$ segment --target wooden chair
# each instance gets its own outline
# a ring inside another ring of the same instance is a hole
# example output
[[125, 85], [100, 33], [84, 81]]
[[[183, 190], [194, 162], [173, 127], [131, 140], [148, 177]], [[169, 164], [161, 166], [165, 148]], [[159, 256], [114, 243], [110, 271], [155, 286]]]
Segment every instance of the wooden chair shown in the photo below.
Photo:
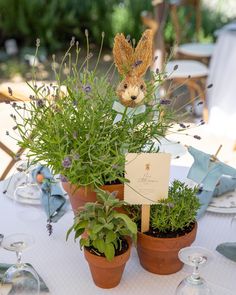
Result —
[[[26, 103], [30, 101], [30, 96], [34, 95], [34, 92], [26, 84], [26, 83], [21, 82], [23, 83], [2, 83], [0, 86], [0, 103], [3, 102], [15, 102], [17, 103], [22, 102], [26, 102]], [[8, 160], [8, 163], [4, 165], [6, 166], [3, 171], [0, 175], [0, 180], [1, 180], [5, 179], [15, 164], [20, 158], [24, 151], [24, 149], [20, 148], [14, 152], [4, 143], [0, 140], [0, 151], [3, 151], [3, 154], [8, 156], [9, 158], [10, 156], [10, 163]], [[66, 90], [65, 86], [62, 86], [62, 90], [60, 91], [60, 95], [64, 96], [66, 92]], [[53, 91], [52, 93], [47, 95], [47, 98], [52, 99], [53, 99]], [[45, 84], [44, 82], [37, 82], [38, 86], [41, 86]], [[49, 83], [46, 83], [46, 85], [49, 89], [51, 87]], [[0, 165], [1, 163], [3, 161], [0, 161]]]
[[[25, 83], [21, 83], [17, 84], [13, 83], [4, 83], [0, 85], [0, 103], [9, 102], [19, 102], [28, 101], [29, 99], [29, 95], [32, 94], [31, 92], [28, 88]], [[4, 155], [8, 156], [10, 159], [4, 168], [2, 173], [0, 176], [0, 181], [5, 179], [17, 161], [19, 161], [21, 155], [23, 154], [24, 150], [23, 148], [20, 148], [14, 152], [4, 143], [0, 140], [0, 150], [3, 151]]]
[[6, 167], [3, 172], [0, 176], [0, 181], [5, 179], [11, 170], [17, 162], [18, 161], [20, 160], [20, 156], [23, 154], [24, 150], [25, 149], [21, 148], [15, 153], [11, 150], [4, 144], [0, 141], [0, 149], [4, 151], [6, 154], [10, 156], [11, 160], [10, 161]]
[[[208, 117], [205, 100], [205, 83], [208, 73], [208, 69], [206, 65], [198, 61], [192, 60], [173, 60], [166, 63], [168, 64], [163, 64], [164, 69], [159, 70], [165, 70], [169, 79], [171, 79], [176, 85], [180, 85], [184, 84], [188, 88], [190, 95], [190, 100], [194, 111], [195, 102], [195, 98], [198, 97], [204, 102], [204, 110], [203, 117], [206, 121]], [[152, 22], [148, 22], [142, 18], [143, 23], [148, 25], [152, 30], [153, 25], [151, 26], [148, 24], [152, 24]], [[163, 26], [163, 24], [159, 25], [158, 20], [155, 19], [158, 28]], [[176, 65], [179, 66], [177, 70], [173, 71]], [[162, 5], [161, 3], [157, 5]], [[149, 15], [145, 17], [150, 17]]]
[[[195, 59], [203, 62], [207, 65], [214, 49], [214, 43], [200, 43], [199, 41], [201, 30], [201, 0], [179, 0], [171, 4], [170, 7], [171, 20], [172, 20], [175, 36], [176, 47], [175, 49], [176, 57], [179, 58]], [[192, 40], [193, 42], [188, 43], [184, 43], [189, 38], [185, 35], [190, 31], [188, 30], [193, 23], [194, 33]]]

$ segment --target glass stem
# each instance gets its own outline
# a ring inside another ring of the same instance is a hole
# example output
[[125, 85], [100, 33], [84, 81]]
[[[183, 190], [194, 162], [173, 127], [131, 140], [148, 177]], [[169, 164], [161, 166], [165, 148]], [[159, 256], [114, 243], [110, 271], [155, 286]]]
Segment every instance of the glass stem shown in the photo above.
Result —
[[22, 252], [20, 251], [16, 251], [17, 261], [17, 267], [19, 267], [22, 263]]
[[200, 279], [199, 266], [199, 262], [200, 261], [196, 260], [195, 259], [194, 264], [195, 262], [193, 272], [191, 277], [195, 280], [199, 280]]

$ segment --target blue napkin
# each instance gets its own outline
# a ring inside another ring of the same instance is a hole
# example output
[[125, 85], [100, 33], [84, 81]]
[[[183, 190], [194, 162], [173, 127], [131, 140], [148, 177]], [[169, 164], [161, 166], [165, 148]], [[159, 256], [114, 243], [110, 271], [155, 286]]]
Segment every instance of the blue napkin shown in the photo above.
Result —
[[236, 178], [229, 176], [225, 176], [227, 175], [220, 177], [219, 183], [216, 187], [214, 191], [208, 191], [203, 189], [199, 189], [199, 193], [198, 191], [197, 196], [198, 197], [201, 205], [200, 209], [198, 211], [197, 215], [197, 219], [199, 219], [205, 212], [207, 208], [213, 197], [217, 197], [225, 193], [232, 191], [234, 191], [236, 187]]
[[228, 242], [220, 244], [216, 247], [216, 251], [217, 251], [221, 254], [229, 259], [235, 261], [236, 263], [236, 242], [226, 243]]
[[44, 176], [44, 180], [43, 182], [40, 186], [42, 192], [41, 201], [42, 204], [44, 208], [48, 218], [51, 222], [56, 222], [65, 214], [67, 207], [67, 203], [62, 190], [59, 186], [55, 181], [50, 171], [47, 167], [40, 165], [33, 169], [32, 174], [33, 179], [36, 181], [36, 177], [39, 173], [43, 175]]
[[217, 160], [218, 161], [211, 161], [212, 156], [190, 146], [188, 149], [189, 153], [193, 156], [194, 160], [194, 162], [190, 169], [187, 177], [202, 185], [203, 190], [208, 191], [214, 191], [219, 180], [222, 175], [228, 175], [234, 177], [236, 177], [236, 169], [224, 163]]

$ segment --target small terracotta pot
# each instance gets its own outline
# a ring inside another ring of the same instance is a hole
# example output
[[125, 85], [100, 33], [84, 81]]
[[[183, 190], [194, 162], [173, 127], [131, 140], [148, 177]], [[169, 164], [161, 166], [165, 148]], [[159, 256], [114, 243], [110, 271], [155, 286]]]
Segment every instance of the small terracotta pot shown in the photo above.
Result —
[[[87, 202], [96, 202], [96, 195], [97, 195], [95, 191], [88, 187], [81, 187], [79, 188], [75, 185], [71, 184], [68, 182], [62, 182], [62, 185], [64, 189], [67, 193], [70, 199], [71, 205], [74, 212], [75, 213], [77, 212], [79, 207], [83, 207]], [[111, 192], [117, 191], [117, 195], [116, 197], [121, 200], [125, 199], [124, 198], [124, 184], [117, 184], [113, 185], [105, 185], [100, 187], [102, 190], [107, 191], [113, 193]]]
[[94, 282], [97, 286], [101, 288], [108, 289], [116, 287], [120, 282], [125, 266], [125, 265], [128, 260], [130, 256], [131, 243], [129, 246], [128, 250], [124, 253], [118, 256], [115, 256], [113, 260], [112, 261], [108, 261], [105, 257], [101, 257], [93, 254], [89, 252], [85, 247], [84, 250], [84, 254], [89, 266], [92, 276]]
[[178, 271], [183, 267], [183, 263], [179, 260], [178, 255], [179, 250], [183, 248], [191, 245], [195, 239], [196, 235], [197, 227], [197, 222], [192, 231], [182, 236], [175, 238], [157, 238], [138, 232], [137, 246], [137, 250], [140, 262], [143, 268], [150, 272], [163, 275], [170, 274], [174, 273]]

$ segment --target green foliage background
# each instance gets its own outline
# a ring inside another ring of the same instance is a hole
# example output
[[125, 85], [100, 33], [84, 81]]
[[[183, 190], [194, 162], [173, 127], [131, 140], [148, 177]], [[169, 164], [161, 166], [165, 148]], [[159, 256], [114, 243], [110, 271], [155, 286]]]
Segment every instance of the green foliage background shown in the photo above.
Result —
[[122, 31], [127, 34], [132, 33], [133, 38], [139, 37], [141, 30], [140, 11], [151, 9], [151, 4], [149, 0], [126, 0], [122, 1], [116, 0], [101, 0], [97, 1], [91, 0], [62, 0], [64, 1], [54, 0], [0, 0], [0, 32], [3, 40], [9, 38], [14, 38], [26, 45], [34, 45], [34, 41], [38, 36], [41, 40], [41, 44], [51, 50], [61, 49], [65, 43], [64, 42], [74, 36], [78, 39], [83, 35], [85, 28], [90, 30], [92, 42], [99, 44], [102, 30], [106, 33], [105, 45], [111, 47], [115, 33]]
[[[0, 0], [0, 44], [3, 44], [4, 40], [11, 38], [16, 38], [19, 44], [34, 46], [35, 39], [39, 37], [42, 45], [46, 47], [49, 51], [54, 51], [58, 49], [63, 49], [68, 40], [73, 36], [80, 40], [84, 32], [85, 28], [89, 29], [91, 41], [96, 44], [100, 43], [101, 34], [102, 30], [106, 33], [105, 44], [108, 48], [112, 46], [114, 35], [118, 32], [123, 32], [126, 34], [131, 34], [133, 38], [138, 39], [143, 29], [140, 19], [141, 11], [145, 10], [152, 11], [151, 0], [67, 0], [60, 1], [56, 0]], [[218, 11], [209, 11], [209, 8], [203, 7], [202, 18], [203, 27], [202, 36], [203, 40], [210, 40], [214, 31], [225, 23], [229, 21], [227, 17]], [[171, 45], [174, 38], [173, 26], [168, 19], [165, 30], [165, 38], [167, 43]]]

